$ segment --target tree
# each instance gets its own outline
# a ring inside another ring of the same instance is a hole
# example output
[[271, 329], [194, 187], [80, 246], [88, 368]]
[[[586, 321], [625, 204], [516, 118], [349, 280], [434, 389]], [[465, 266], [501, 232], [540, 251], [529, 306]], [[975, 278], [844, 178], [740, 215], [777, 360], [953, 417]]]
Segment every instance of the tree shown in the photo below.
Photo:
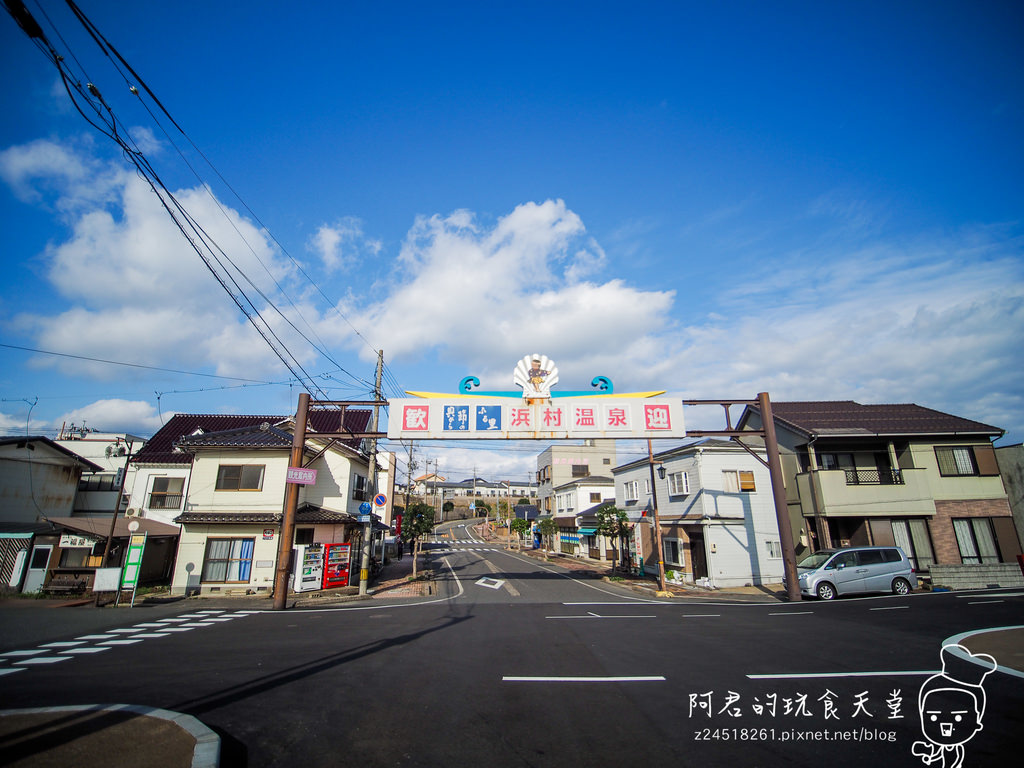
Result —
[[550, 549], [553, 549], [553, 545], [550, 538], [558, 534], [558, 526], [552, 516], [541, 520], [538, 524], [537, 529], [548, 541], [548, 545]]
[[444, 502], [442, 506], [442, 510], [446, 517], [456, 508], [453, 502], [449, 500]]
[[412, 503], [403, 519], [403, 528], [402, 535], [410, 544], [410, 549], [413, 559], [413, 577], [417, 576], [417, 559], [420, 549], [420, 537], [433, 531], [435, 511], [431, 505], [420, 502]]
[[611, 504], [605, 504], [596, 511], [597, 522], [597, 532], [611, 540], [613, 553], [612, 571], [615, 571], [618, 558], [617, 544], [622, 544], [628, 535], [629, 531], [627, 524], [628, 519], [626, 513]]
[[511, 531], [521, 538], [524, 534], [530, 530], [531, 526], [530, 522], [528, 520], [521, 518], [516, 518], [511, 521], [510, 526]]

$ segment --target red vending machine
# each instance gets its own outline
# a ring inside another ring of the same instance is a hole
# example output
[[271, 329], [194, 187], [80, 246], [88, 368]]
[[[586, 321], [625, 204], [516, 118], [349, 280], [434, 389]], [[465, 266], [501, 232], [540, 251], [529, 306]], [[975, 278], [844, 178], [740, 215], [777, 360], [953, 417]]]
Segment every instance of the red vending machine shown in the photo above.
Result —
[[348, 586], [350, 578], [350, 563], [351, 545], [347, 543], [333, 543], [324, 545], [326, 551], [323, 584], [323, 589]]

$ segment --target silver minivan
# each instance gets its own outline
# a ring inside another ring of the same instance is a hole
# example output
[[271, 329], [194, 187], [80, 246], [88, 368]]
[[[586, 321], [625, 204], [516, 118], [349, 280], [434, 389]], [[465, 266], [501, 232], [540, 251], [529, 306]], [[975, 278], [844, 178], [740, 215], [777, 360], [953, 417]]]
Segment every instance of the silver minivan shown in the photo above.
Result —
[[872, 592], [891, 592], [898, 595], [905, 595], [917, 588], [918, 584], [914, 569], [904, 552], [897, 546], [870, 546], [820, 550], [797, 563], [798, 582], [802, 594], [817, 597], [824, 600], [832, 600], [838, 595]]

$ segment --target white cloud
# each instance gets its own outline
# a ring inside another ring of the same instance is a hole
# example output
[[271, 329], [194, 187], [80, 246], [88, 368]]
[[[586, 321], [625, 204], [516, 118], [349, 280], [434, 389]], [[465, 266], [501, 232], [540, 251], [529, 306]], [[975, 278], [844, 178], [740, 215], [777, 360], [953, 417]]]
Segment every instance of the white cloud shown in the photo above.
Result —
[[[70, 228], [68, 239], [50, 245], [45, 254], [50, 282], [68, 301], [71, 307], [56, 315], [24, 314], [16, 318], [16, 327], [34, 332], [43, 348], [54, 351], [173, 368], [213, 366], [223, 373], [251, 378], [281, 374], [281, 366], [267, 345], [240, 315], [235, 305], [175, 225], [146, 181], [117, 165], [102, 165], [79, 147], [41, 140], [0, 153], [0, 169], [6, 181], [28, 197], [52, 190]], [[263, 231], [216, 200], [207, 189], [197, 188], [175, 191], [176, 198], [203, 230], [202, 238], [217, 245], [206, 254], [223, 275], [230, 272], [275, 327], [283, 325], [256, 295], [256, 289], [280, 302], [279, 285], [291, 275], [292, 266], [278, 254]], [[124, 370], [51, 358], [39, 364], [59, 367], [66, 372], [107, 378], [126, 375]], [[237, 296], [240, 288], [225, 280]]]
[[690, 397], [749, 397], [766, 390], [776, 399], [853, 399], [866, 403], [912, 402], [1021, 432], [1020, 406], [1024, 404], [1018, 372], [1020, 341], [1024, 334], [1024, 271], [1017, 244], [974, 231], [904, 245], [878, 244], [857, 249], [839, 247], [772, 273], [749, 273], [741, 287], [726, 300], [723, 314], [695, 323], [686, 330], [685, 345], [673, 362], [680, 390]]
[[84, 425], [97, 431], [114, 433], [123, 432], [145, 436], [155, 432], [164, 424], [151, 404], [141, 401], [132, 401], [120, 399], [106, 399], [97, 401], [66, 413], [56, 420], [62, 423]]
[[486, 228], [468, 211], [419, 219], [409, 234], [400, 256], [400, 277], [389, 289], [388, 299], [363, 310], [348, 306], [345, 313], [360, 312], [392, 359], [408, 358], [437, 348], [445, 359], [462, 361], [484, 375], [494, 372], [504, 380], [518, 358], [535, 350], [550, 355], [564, 368], [586, 370], [585, 365], [603, 359], [616, 360], [620, 366], [648, 366], [655, 363], [648, 355], [650, 334], [663, 332], [670, 324], [668, 313], [674, 297], [671, 291], [640, 291], [620, 279], [588, 283], [581, 278], [603, 268], [604, 252], [586, 234], [582, 221], [560, 200], [536, 204], [527, 202]]
[[383, 247], [381, 241], [365, 237], [361, 221], [353, 217], [347, 217], [332, 225], [322, 224], [308, 241], [307, 248], [318, 256], [329, 273], [342, 269], [350, 269], [363, 255], [377, 255]]

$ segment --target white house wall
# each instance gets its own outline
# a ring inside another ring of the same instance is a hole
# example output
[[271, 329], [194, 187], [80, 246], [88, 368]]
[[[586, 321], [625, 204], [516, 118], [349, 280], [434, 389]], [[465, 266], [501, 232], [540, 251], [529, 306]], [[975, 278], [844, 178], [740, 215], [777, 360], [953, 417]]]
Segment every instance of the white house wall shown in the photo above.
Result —
[[[171, 586], [171, 594], [178, 595], [199, 591], [206, 548], [207, 538], [251, 538], [255, 540], [250, 578], [248, 582], [240, 583], [234, 582], [205, 584], [204, 594], [218, 588], [222, 591], [251, 589], [255, 592], [271, 592], [273, 587], [278, 544], [278, 527], [256, 524], [252, 525], [191, 525], [180, 534], [174, 573]], [[265, 538], [266, 530], [274, 531], [271, 537]]]
[[[139, 516], [170, 525], [176, 525], [173, 520], [184, 511], [184, 502], [189, 490], [190, 466], [181, 464], [170, 464], [163, 466], [139, 466], [135, 472], [130, 486], [126, 484], [125, 492], [128, 497], [127, 508], [140, 512]], [[163, 508], [151, 509], [149, 504], [155, 478], [183, 478], [182, 491], [183, 498], [178, 508], [170, 509]]]
[[[692, 531], [697, 525], [703, 531], [708, 574], [713, 586], [724, 587], [780, 582], [783, 575], [783, 560], [771, 556], [769, 542], [779, 543], [779, 536], [768, 468], [740, 448], [718, 447], [659, 457], [666, 469], [666, 479], [655, 478], [659, 517], [663, 527], [682, 524]], [[653, 500], [646, 490], [650, 480], [649, 464], [642, 462], [615, 473], [616, 504], [634, 517]], [[725, 492], [725, 470], [754, 472], [754, 492]], [[689, 488], [688, 494], [670, 495], [668, 474], [686, 472]], [[639, 499], [627, 505], [624, 494], [625, 484], [630, 481], [638, 481]]]

